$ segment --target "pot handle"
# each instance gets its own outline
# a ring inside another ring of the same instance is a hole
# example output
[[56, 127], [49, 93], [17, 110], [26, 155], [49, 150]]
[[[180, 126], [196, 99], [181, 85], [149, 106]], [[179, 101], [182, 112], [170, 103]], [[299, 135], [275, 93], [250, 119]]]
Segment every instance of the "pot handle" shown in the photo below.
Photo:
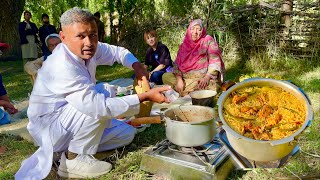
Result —
[[154, 116], [152, 117], [144, 117], [136, 118], [131, 120], [131, 125], [135, 125], [134, 126], [136, 125], [145, 124], [160, 124], [161, 122], [162, 121], [160, 116]]
[[227, 90], [236, 84], [236, 83], [230, 80], [226, 80], [228, 81], [223, 82], [222, 86], [221, 84], [222, 93], [218, 99], [217, 104], [218, 106], [222, 105], [222, 99], [225, 99], [226, 94]]
[[222, 91], [226, 91], [231, 87], [236, 84], [236, 83], [230, 80], [226, 80], [228, 81], [223, 82], [221, 86]]

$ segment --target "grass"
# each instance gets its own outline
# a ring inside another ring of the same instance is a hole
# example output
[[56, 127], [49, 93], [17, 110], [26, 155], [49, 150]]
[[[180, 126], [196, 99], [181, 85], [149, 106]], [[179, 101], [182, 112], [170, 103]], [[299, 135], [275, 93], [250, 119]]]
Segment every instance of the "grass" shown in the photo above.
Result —
[[[315, 117], [310, 127], [306, 129], [299, 139], [299, 144], [302, 150], [297, 153], [283, 168], [277, 169], [256, 169], [248, 171], [234, 171], [229, 175], [228, 179], [283, 179], [296, 176], [308, 178], [320, 177], [320, 158], [315, 156], [309, 155], [303, 152], [319, 156], [320, 154], [320, 124], [319, 111], [320, 107], [319, 103], [320, 87], [320, 65], [317, 64], [320, 59], [306, 60], [308, 59], [295, 59], [286, 55], [270, 56], [262, 53], [253, 52], [248, 59], [242, 58], [235, 51], [232, 56], [225, 51], [225, 62], [227, 70], [227, 78], [236, 81], [251, 77], [268, 77], [286, 80], [290, 80], [302, 88], [310, 98], [315, 113]], [[114, 164], [114, 169], [105, 176], [99, 179], [151, 179], [150, 175], [138, 169], [143, 152], [146, 148], [155, 144], [159, 141], [165, 138], [165, 131], [163, 125], [153, 125], [145, 131], [137, 135], [132, 143], [126, 147], [124, 154], [116, 158]], [[0, 179], [13, 179], [13, 176], [20, 166], [21, 161], [33, 153], [37, 149], [33, 145], [18, 137], [5, 135], [0, 135], [0, 142], [1, 146], [5, 146], [7, 150], [4, 154], [0, 154]], [[3, 77], [3, 81], [11, 99], [15, 101], [19, 101], [27, 98], [32, 89], [32, 86], [29, 77], [22, 71], [22, 62], [17, 61], [13, 62], [0, 62], [0, 72]], [[111, 67], [105, 66], [98, 67], [97, 72], [97, 81], [110, 81], [118, 78], [131, 77], [133, 71], [120, 65], [115, 65]], [[46, 179], [59, 179], [55, 174], [50, 174]], [[228, 44], [225, 46], [231, 49], [232, 45]]]
[[32, 86], [30, 78], [25, 72], [24, 74], [23, 68], [22, 61], [9, 61], [7, 62], [0, 62], [0, 72], [2, 76], [4, 85], [8, 92], [9, 97], [13, 100], [16, 101], [20, 101], [23, 99], [28, 97], [28, 93], [30, 93], [32, 89]]
[[0, 160], [1, 158], [0, 165], [0, 178], [1, 180], [8, 179], [13, 179], [13, 175], [18, 169], [20, 167], [21, 161], [33, 153], [37, 148], [32, 144], [26, 141], [19, 137], [8, 135], [6, 135], [0, 134], [0, 144], [1, 146], [5, 146], [7, 150], [4, 154], [0, 154]]

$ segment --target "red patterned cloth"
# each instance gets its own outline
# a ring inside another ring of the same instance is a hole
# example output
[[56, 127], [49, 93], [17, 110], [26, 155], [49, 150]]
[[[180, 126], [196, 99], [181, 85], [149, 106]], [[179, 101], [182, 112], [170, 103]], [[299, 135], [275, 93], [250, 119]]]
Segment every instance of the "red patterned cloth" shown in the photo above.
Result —
[[10, 45], [5, 43], [0, 42], [0, 50], [3, 51], [10, 48]]

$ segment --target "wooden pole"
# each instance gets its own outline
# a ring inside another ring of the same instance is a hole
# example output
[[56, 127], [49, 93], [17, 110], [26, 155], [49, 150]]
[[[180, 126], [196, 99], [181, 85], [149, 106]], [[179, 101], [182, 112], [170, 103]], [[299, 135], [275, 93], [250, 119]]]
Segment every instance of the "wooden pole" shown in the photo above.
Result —
[[282, 40], [280, 42], [280, 47], [285, 47], [287, 45], [285, 40], [287, 40], [289, 39], [290, 27], [292, 23], [292, 19], [291, 15], [293, 10], [293, 0], [284, 0], [282, 4], [281, 10], [282, 10], [281, 16], [282, 32]]

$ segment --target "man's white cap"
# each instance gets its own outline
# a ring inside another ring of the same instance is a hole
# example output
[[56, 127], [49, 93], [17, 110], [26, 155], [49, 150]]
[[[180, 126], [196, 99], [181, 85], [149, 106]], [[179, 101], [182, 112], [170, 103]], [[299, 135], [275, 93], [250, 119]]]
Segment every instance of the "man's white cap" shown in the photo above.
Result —
[[46, 47], [47, 46], [48, 48], [48, 42], [47, 42], [49, 38], [55, 37], [56, 38], [60, 39], [60, 36], [58, 34], [54, 33], [50, 34], [45, 38]]

